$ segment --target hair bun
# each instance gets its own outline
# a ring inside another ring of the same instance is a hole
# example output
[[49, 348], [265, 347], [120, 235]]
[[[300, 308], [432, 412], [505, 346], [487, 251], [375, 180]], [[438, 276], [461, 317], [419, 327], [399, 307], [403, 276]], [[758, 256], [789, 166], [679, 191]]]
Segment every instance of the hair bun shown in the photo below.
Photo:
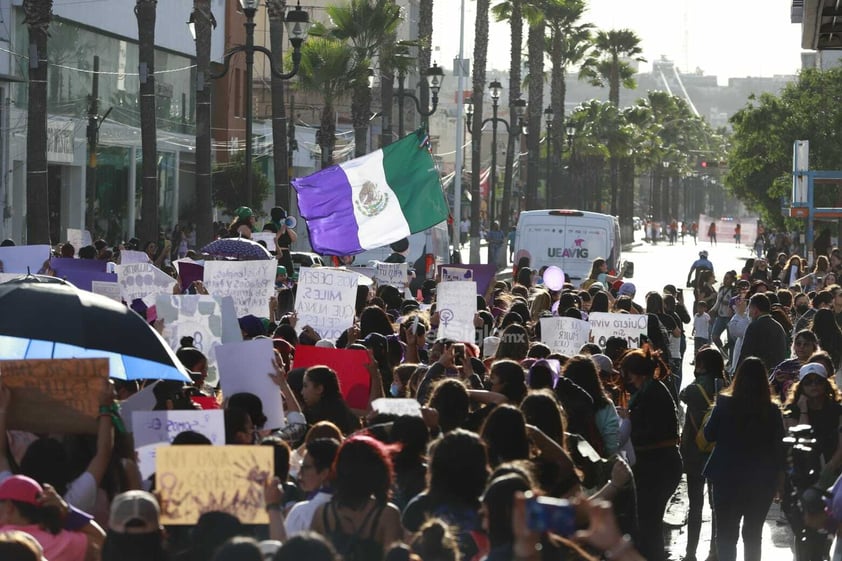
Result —
[[194, 345], [194, 338], [190, 336], [183, 336], [180, 340], [180, 346], [183, 347], [193, 347]]

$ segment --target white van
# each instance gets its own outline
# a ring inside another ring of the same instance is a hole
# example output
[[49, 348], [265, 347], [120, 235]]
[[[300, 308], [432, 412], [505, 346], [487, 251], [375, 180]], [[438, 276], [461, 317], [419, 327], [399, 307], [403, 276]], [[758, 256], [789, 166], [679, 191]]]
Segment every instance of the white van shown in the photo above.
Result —
[[514, 251], [514, 263], [516, 267], [521, 257], [529, 257], [529, 268], [538, 269], [544, 266], [554, 265], [560, 267], [565, 274], [566, 281], [578, 287], [589, 276], [593, 260], [600, 257], [606, 259], [610, 269], [620, 271], [621, 244], [619, 222], [615, 216], [593, 212], [576, 210], [534, 210], [521, 212], [517, 224]]

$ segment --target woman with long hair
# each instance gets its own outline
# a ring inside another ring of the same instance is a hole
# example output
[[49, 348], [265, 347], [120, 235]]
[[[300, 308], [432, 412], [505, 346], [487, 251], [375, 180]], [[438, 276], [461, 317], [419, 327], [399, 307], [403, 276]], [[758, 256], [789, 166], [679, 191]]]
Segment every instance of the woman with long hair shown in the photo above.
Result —
[[771, 394], [766, 368], [758, 357], [748, 357], [739, 366], [731, 386], [721, 391], [704, 430], [705, 439], [716, 444], [703, 473], [712, 483], [717, 555], [719, 561], [735, 561], [741, 519], [745, 561], [760, 561], [763, 523], [776, 492], [782, 488], [785, 453], [782, 440], [784, 433], [781, 411]]
[[596, 364], [589, 356], [578, 355], [571, 358], [565, 365], [563, 371], [564, 376], [582, 388], [592, 400], [591, 414], [593, 426], [596, 430], [595, 435], [583, 434], [602, 457], [608, 457], [617, 452], [619, 445], [619, 417], [613, 402], [606, 392], [598, 375]]
[[628, 352], [620, 362], [620, 370], [624, 378], [635, 390], [629, 401], [628, 415], [631, 420], [631, 440], [636, 456], [633, 472], [637, 488], [639, 532], [636, 541], [642, 554], [650, 561], [665, 560], [663, 522], [667, 504], [681, 479], [682, 461], [679, 449], [679, 431], [676, 406], [670, 391], [662, 379], [668, 372], [668, 367], [658, 351], [652, 350], [648, 343], [641, 348]]
[[256, 223], [256, 218], [252, 209], [243, 205], [235, 210], [235, 217], [228, 228], [228, 237], [241, 237], [251, 239]]
[[833, 372], [827, 373], [832, 377], [840, 368], [840, 364], [842, 361], [842, 333], [836, 321], [833, 310], [828, 309], [819, 309], [814, 315], [809, 329], [815, 334], [818, 340], [820, 347], [829, 353], [833, 362]]
[[[705, 480], [702, 471], [710, 454], [701, 451], [697, 445], [695, 436], [702, 427], [704, 417], [719, 390], [724, 386], [724, 358], [715, 346], [704, 346], [696, 353], [694, 363], [694, 381], [686, 386], [680, 393], [679, 398], [687, 405], [682, 433], [684, 437], [680, 447], [687, 484], [688, 506], [688, 518], [687, 541], [685, 560], [695, 559], [700, 536], [704, 500]], [[714, 529], [710, 543], [710, 558], [715, 558], [715, 516], [712, 525]], [[708, 484], [708, 497], [712, 501], [711, 488]]]
[[820, 350], [819, 340], [815, 333], [807, 329], [798, 332], [793, 340], [792, 349], [793, 357], [785, 360], [775, 366], [770, 374], [769, 380], [776, 398], [781, 402], [785, 401], [792, 385], [797, 381], [800, 369], [816, 351]]
[[314, 366], [307, 369], [304, 375], [301, 394], [303, 399], [305, 417], [309, 425], [325, 420], [333, 422], [346, 436], [360, 429], [360, 420], [347, 405], [341, 393], [338, 378], [335, 371], [326, 366]]
[[400, 520], [400, 511], [389, 501], [394, 475], [388, 448], [376, 439], [363, 435], [356, 435], [342, 442], [334, 462], [333, 475], [334, 494], [331, 501], [315, 510], [311, 529], [326, 536], [341, 555], [374, 561], [381, 560], [387, 547], [404, 536]]
[[616, 276], [609, 274], [609, 265], [605, 258], [599, 257], [593, 260], [591, 270], [588, 279], [582, 283], [582, 288], [586, 289], [595, 282], [599, 282], [607, 290], [614, 282], [623, 278], [623, 273], [621, 272]]
[[510, 359], [519, 362], [528, 356], [530, 339], [527, 329], [519, 324], [509, 324], [500, 335], [500, 343], [494, 356], [495, 361], [505, 359]]

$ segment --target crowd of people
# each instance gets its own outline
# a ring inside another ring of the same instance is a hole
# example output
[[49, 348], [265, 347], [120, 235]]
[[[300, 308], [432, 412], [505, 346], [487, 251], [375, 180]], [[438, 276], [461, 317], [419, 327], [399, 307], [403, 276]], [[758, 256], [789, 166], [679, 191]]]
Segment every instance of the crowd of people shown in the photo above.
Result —
[[[7, 430], [6, 418], [16, 396], [0, 382], [0, 480], [0, 559], [65, 561], [184, 560], [432, 560], [668, 559], [663, 518], [682, 477], [686, 478], [689, 507], [685, 561], [694, 561], [698, 554], [706, 491], [712, 512], [712, 535], [707, 560], [734, 561], [741, 535], [745, 561], [760, 560], [762, 526], [772, 501], [780, 498], [798, 538], [799, 559], [826, 559], [842, 513], [842, 396], [836, 384], [842, 372], [842, 289], [835, 280], [842, 271], [842, 252], [830, 246], [811, 266], [797, 254], [750, 260], [742, 271], [726, 271], [719, 286], [707, 250], [701, 251], [682, 289], [672, 284], [640, 296], [635, 286], [598, 257], [584, 283], [551, 290], [528, 262], [519, 263], [512, 281], [493, 281], [478, 299], [474, 338], [465, 342], [439, 337], [435, 279], [426, 280], [417, 300], [390, 286], [358, 287], [355, 324], [334, 341], [297, 322], [297, 314], [273, 306], [266, 318], [239, 318], [244, 339], [271, 338], [276, 352], [273, 395], [225, 394], [205, 382], [209, 359], [186, 338], [175, 354], [194, 375], [192, 384], [168, 382], [155, 385], [156, 409], [195, 409], [195, 397], [211, 397], [224, 409], [226, 445], [273, 447], [275, 471], [263, 486], [268, 525], [245, 525], [228, 512], [205, 512], [192, 527], [163, 527], [156, 477], [141, 478], [129, 433], [122, 432], [112, 406], [154, 381], [113, 382], [102, 388], [96, 436], [46, 435]], [[646, 315], [646, 332], [638, 349], [619, 336], [562, 355], [541, 341], [541, 318], [559, 316], [585, 320], [594, 312]], [[367, 409], [352, 409], [342, 395], [339, 372], [326, 366], [295, 367], [295, 350], [303, 345], [367, 350], [371, 393]], [[786, 430], [809, 424], [819, 468], [807, 486], [787, 468]], [[265, 228], [276, 233], [279, 262], [284, 263], [296, 234], [279, 208]], [[421, 414], [398, 416], [372, 408], [377, 398], [416, 400]], [[249, 237], [257, 224], [253, 211], [242, 206], [225, 235]], [[267, 427], [266, 400], [283, 400], [286, 424]], [[172, 444], [211, 444], [203, 435], [185, 430]], [[818, 507], [806, 508], [805, 490], [819, 491]], [[149, 243], [143, 248], [154, 262], [163, 253]], [[692, 373], [682, 372], [683, 356], [690, 352]], [[283, 289], [295, 291], [295, 284], [285, 277]], [[107, 246], [92, 257], [108, 259]]]

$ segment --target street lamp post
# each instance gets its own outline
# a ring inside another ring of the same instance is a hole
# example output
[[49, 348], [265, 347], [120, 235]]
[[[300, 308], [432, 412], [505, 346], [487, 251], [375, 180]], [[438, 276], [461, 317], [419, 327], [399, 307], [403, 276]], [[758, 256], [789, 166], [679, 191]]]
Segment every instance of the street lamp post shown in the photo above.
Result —
[[[496, 170], [497, 148], [497, 128], [499, 123], [505, 127], [507, 134], [512, 134], [509, 122], [502, 118], [498, 117], [499, 101], [503, 87], [499, 80], [493, 80], [489, 85], [490, 94], [492, 101], [492, 117], [483, 120], [482, 129], [487, 123], [492, 123], [491, 164], [489, 190], [489, 221], [496, 220]], [[515, 105], [515, 113], [518, 118], [518, 125], [514, 133], [518, 134], [523, 124], [523, 117], [526, 111], [526, 100], [519, 99]], [[471, 101], [466, 108], [466, 122], [469, 133], [474, 134], [472, 128], [473, 104]]]
[[265, 47], [254, 44], [255, 15], [259, 4], [259, 0], [239, 0], [246, 19], [244, 25], [246, 33], [246, 43], [233, 48], [224, 56], [223, 67], [220, 73], [210, 75], [214, 79], [218, 79], [226, 75], [229, 69], [231, 58], [236, 54], [241, 52], [245, 54], [246, 64], [245, 115], [245, 160], [247, 193], [246, 198], [247, 204], [252, 204], [253, 177], [252, 164], [253, 96], [253, 78], [254, 52], [261, 52], [268, 58], [272, 75], [276, 78], [282, 80], [289, 80], [297, 74], [300, 66], [302, 44], [306, 40], [310, 25], [308, 13], [301, 9], [300, 2], [294, 10], [289, 11], [285, 19], [285, 24], [289, 40], [293, 48], [292, 58], [293, 66], [290, 72], [284, 73], [276, 68], [271, 51]]
[[420, 101], [412, 92], [405, 91], [404, 87], [405, 83], [405, 74], [402, 69], [398, 75], [398, 91], [392, 95], [397, 98], [399, 111], [398, 120], [398, 134], [401, 139], [404, 135], [404, 98], [408, 98], [413, 100], [417, 111], [425, 120], [436, 111], [439, 99], [438, 95], [442, 85], [444, 75], [443, 69], [434, 62], [433, 66], [426, 71], [425, 76], [429, 90], [432, 94], [432, 108], [422, 109]]
[[572, 170], [573, 162], [573, 143], [577, 129], [571, 120], [568, 122], [565, 128], [566, 138], [566, 147], [569, 153], [568, 162], [568, 182], [572, 190], [573, 185], [573, 168]]
[[547, 106], [544, 113], [546, 124], [546, 161], [545, 184], [545, 190], [546, 208], [551, 208], [552, 204], [550, 182], [550, 172], [552, 145], [552, 130], [554, 113], [551, 106]]

